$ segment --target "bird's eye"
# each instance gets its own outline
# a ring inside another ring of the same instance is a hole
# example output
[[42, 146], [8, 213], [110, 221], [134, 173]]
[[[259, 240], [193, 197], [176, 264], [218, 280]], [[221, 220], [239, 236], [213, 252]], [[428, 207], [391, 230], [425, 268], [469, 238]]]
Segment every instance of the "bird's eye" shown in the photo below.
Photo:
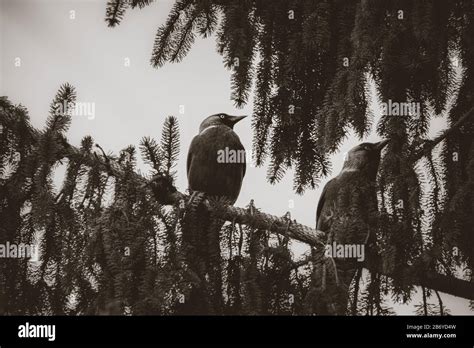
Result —
[[225, 117], [222, 113], [220, 116], [221, 119], [224, 119]]

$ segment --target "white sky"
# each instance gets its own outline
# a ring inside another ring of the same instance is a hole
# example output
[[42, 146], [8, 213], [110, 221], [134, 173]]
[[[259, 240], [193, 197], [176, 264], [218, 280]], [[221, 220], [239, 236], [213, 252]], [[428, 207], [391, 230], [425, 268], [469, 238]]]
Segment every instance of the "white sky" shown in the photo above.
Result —
[[[106, 1], [82, 0], [1, 0], [0, 28], [0, 95], [7, 95], [12, 102], [27, 106], [33, 125], [38, 128], [44, 127], [51, 101], [62, 83], [68, 82], [76, 88], [78, 102], [95, 103], [95, 118], [91, 120], [84, 116], [74, 116], [68, 135], [69, 142], [77, 146], [85, 135], [89, 135], [106, 150], [116, 153], [130, 144], [137, 145], [143, 136], [161, 137], [161, 125], [167, 115], [177, 115], [180, 126], [181, 151], [179, 160], [177, 186], [183, 192], [187, 187], [185, 165], [188, 146], [193, 136], [197, 134], [200, 122], [208, 115], [220, 112], [252, 115], [252, 101], [242, 109], [236, 109], [230, 99], [230, 75], [222, 63], [222, 57], [218, 55], [214, 38], [203, 39], [198, 38], [186, 58], [180, 64], [167, 64], [159, 69], [153, 69], [149, 63], [156, 30], [166, 20], [172, 1], [161, 0], [142, 10], [129, 10], [118, 28], [108, 28], [104, 20]], [[236, 206], [245, 206], [251, 199], [267, 213], [282, 216], [288, 211], [298, 222], [314, 227], [316, 205], [323, 186], [331, 178], [323, 178], [319, 189], [307, 191], [302, 197], [293, 192], [292, 172], [288, 172], [283, 181], [274, 186], [266, 182], [266, 168], [249, 167]], [[234, 127], [247, 151], [252, 149], [251, 118], [247, 118]], [[342, 145], [339, 153], [332, 157], [333, 173], [338, 173], [342, 167], [343, 153], [361, 141], [350, 135]], [[453, 314], [470, 314], [467, 301], [444, 294], [443, 300]], [[412, 314], [414, 302], [410, 305], [396, 306], [397, 314]], [[294, 247], [295, 255], [307, 250], [306, 246], [297, 243]], [[440, 120], [433, 126], [432, 134], [436, 133], [445, 126]], [[379, 137], [373, 132], [363, 141], [379, 141]], [[15, 67], [15, 58], [21, 58], [21, 67]], [[372, 104], [372, 109], [377, 116], [378, 105]], [[126, 57], [130, 60], [129, 68], [124, 65]], [[143, 173], [149, 169], [145, 166], [139, 165]], [[70, 18], [71, 10], [75, 11], [75, 19]], [[180, 105], [184, 106], [184, 114], [179, 113]], [[290, 209], [290, 200], [294, 201], [294, 207]]]

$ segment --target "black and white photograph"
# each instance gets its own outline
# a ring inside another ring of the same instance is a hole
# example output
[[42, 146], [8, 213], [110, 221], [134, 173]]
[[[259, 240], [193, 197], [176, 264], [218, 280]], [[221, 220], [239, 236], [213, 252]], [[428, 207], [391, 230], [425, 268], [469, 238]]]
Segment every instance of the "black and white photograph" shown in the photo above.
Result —
[[[474, 0], [0, 0], [0, 345], [95, 342], [79, 332], [95, 332], [115, 321], [120, 325], [106, 330], [124, 340], [136, 335], [153, 344], [161, 341], [133, 333], [142, 324], [183, 322], [180, 339], [195, 343], [186, 328], [210, 319], [224, 336], [241, 335], [237, 327], [270, 324], [264, 335], [271, 341], [284, 331], [299, 323], [327, 342], [355, 342], [343, 333], [370, 322], [358, 343], [384, 336], [394, 344], [473, 344], [474, 277]], [[330, 337], [333, 325], [341, 328]]]

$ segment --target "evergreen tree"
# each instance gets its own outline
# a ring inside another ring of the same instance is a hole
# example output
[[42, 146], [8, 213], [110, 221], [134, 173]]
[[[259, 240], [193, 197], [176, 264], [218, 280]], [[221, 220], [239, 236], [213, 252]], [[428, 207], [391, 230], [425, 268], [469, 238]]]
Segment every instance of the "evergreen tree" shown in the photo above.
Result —
[[[378, 237], [385, 270], [396, 276], [389, 286], [401, 298], [409, 299], [413, 289], [406, 270], [406, 264], [416, 264], [421, 268], [452, 275], [461, 268], [468, 279], [472, 277], [474, 251], [472, 247], [473, 205], [472, 165], [474, 161], [472, 109], [474, 98], [473, 59], [474, 3], [463, 0], [413, 2], [405, 0], [383, 1], [369, 0], [347, 1], [279, 1], [249, 0], [237, 2], [184, 0], [175, 2], [166, 23], [158, 28], [150, 62], [154, 67], [181, 61], [190, 49], [196, 35], [206, 37], [214, 33], [218, 52], [224, 57], [224, 65], [231, 70], [232, 87], [231, 98], [240, 107], [248, 101], [253, 81], [255, 86], [253, 122], [254, 138], [254, 155], [258, 166], [268, 160], [268, 180], [273, 183], [278, 182], [289, 167], [294, 169], [294, 189], [300, 193], [316, 185], [321, 177], [327, 175], [329, 170], [328, 156], [333, 153], [351, 130], [362, 139], [371, 128], [371, 116], [367, 106], [367, 80], [374, 79], [380, 102], [415, 103], [419, 106], [418, 114], [395, 117], [384, 114], [376, 126], [379, 136], [392, 140], [380, 166], [379, 189], [381, 227]], [[434, 143], [427, 138], [430, 120], [445, 114], [451, 131]], [[105, 18], [111, 26], [120, 23], [110, 16]], [[375, 288], [379, 289], [379, 276], [375, 274], [369, 279], [376, 280]]]
[[[173, 6], [166, 23], [158, 29], [150, 63], [157, 68], [168, 62], [180, 62], [190, 50], [197, 35], [203, 37], [213, 36], [232, 78], [231, 99], [240, 107], [253, 98], [254, 153], [257, 165], [268, 164], [268, 180], [276, 184], [290, 167], [294, 170], [294, 190], [299, 193], [316, 185], [330, 170], [329, 158], [351, 129], [362, 139], [374, 125], [380, 136], [391, 140], [380, 164], [377, 186], [379, 203], [375, 257], [357, 273], [350, 290], [348, 314], [383, 315], [395, 313], [387, 304], [388, 296], [408, 303], [416, 285], [422, 285], [422, 302], [417, 308], [417, 314], [447, 315], [439, 290], [472, 299], [474, 156], [473, 138], [474, 88], [474, 3], [466, 0], [412, 2], [407, 0], [382, 1], [370, 0], [348, 1], [245, 0], [241, 2], [180, 0]], [[144, 137], [138, 150], [152, 169], [147, 177], [137, 174], [137, 149], [131, 145], [116, 155], [107, 152], [86, 135], [78, 148], [69, 144], [66, 136], [76, 95], [74, 88], [65, 83], [51, 103], [50, 113], [43, 131], [32, 128], [26, 108], [0, 98], [0, 243], [40, 243], [40, 262], [32, 262], [24, 258], [1, 259], [0, 266], [0, 311], [5, 314], [313, 314], [315, 300], [330, 305], [340, 300], [327, 296], [317, 297], [311, 281], [316, 263], [325, 263], [325, 274], [319, 277], [331, 289], [337, 282], [338, 269], [332, 267], [331, 258], [295, 260], [290, 250], [294, 238], [320, 249], [327, 241], [321, 233], [287, 218], [276, 218], [259, 211], [252, 203], [244, 209], [226, 206], [223, 202], [207, 201], [196, 208], [173, 186], [179, 146], [179, 126], [174, 116], [166, 119], [160, 141]], [[371, 123], [366, 90], [368, 79], [374, 79], [380, 102], [419, 104], [418, 117], [384, 115], [376, 126]], [[207, 240], [192, 233], [199, 229], [199, 209], [210, 211], [213, 222], [228, 220], [209, 249], [198, 247]], [[117, 26], [129, 8], [145, 8], [151, 1], [110, 0], [107, 5], [106, 20], [109, 26]], [[432, 140], [427, 138], [431, 119], [447, 114], [448, 130]], [[52, 176], [60, 164], [68, 166], [60, 188], [55, 187]]]

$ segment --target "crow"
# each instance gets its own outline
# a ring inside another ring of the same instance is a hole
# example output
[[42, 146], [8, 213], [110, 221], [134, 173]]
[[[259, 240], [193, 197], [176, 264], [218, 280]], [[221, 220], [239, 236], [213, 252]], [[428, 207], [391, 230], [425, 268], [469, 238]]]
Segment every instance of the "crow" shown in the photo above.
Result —
[[183, 243], [189, 267], [199, 281], [192, 286], [189, 297], [182, 309], [185, 314], [222, 314], [223, 308], [220, 245], [220, 234], [224, 221], [213, 215], [202, 203], [204, 197], [213, 198], [233, 205], [239, 196], [246, 170], [245, 150], [238, 136], [233, 129], [234, 125], [247, 116], [231, 116], [224, 113], [208, 116], [201, 124], [199, 130], [199, 134], [194, 137], [190, 145], [187, 160], [187, 173], [189, 189], [192, 194], [188, 204], [190, 208], [183, 229]]
[[[349, 286], [356, 272], [361, 270], [361, 260], [366, 261], [375, 242], [375, 232], [378, 211], [377, 207], [376, 184], [376, 178], [381, 156], [381, 151], [387, 144], [389, 140], [384, 140], [377, 143], [361, 143], [350, 150], [347, 154], [341, 172], [325, 185], [317, 206], [316, 217], [316, 229], [326, 233], [327, 237], [325, 255], [333, 259], [331, 262], [323, 262], [323, 267], [315, 267], [315, 273], [313, 279], [313, 284], [321, 293], [325, 293], [326, 300], [330, 305], [316, 306], [318, 314], [346, 314]], [[354, 251], [358, 250], [364, 254], [358, 259], [353, 255], [334, 255], [337, 248]], [[324, 259], [321, 252], [312, 254], [319, 260]], [[327, 285], [332, 283], [337, 285], [334, 288]]]
[[208, 116], [201, 124], [199, 130], [199, 134], [193, 138], [189, 149], [187, 161], [187, 172], [189, 187], [190, 191], [197, 191], [205, 193], [209, 196], [213, 196], [227, 198], [230, 204], [234, 204], [239, 195], [246, 170], [245, 154], [245, 150], [238, 136], [233, 129], [234, 125], [247, 116], [231, 116], [224, 113]]
[[[338, 176], [332, 179], [325, 185], [317, 206], [316, 218], [316, 229], [323, 231], [329, 231], [335, 207], [337, 206], [337, 200], [340, 190], [355, 185], [354, 178], [359, 183], [374, 187], [378, 168], [380, 160], [381, 150], [388, 144], [388, 139], [377, 143], [363, 143], [351, 149], [347, 154], [341, 171]], [[375, 190], [367, 193], [366, 199], [373, 201], [375, 198]]]

